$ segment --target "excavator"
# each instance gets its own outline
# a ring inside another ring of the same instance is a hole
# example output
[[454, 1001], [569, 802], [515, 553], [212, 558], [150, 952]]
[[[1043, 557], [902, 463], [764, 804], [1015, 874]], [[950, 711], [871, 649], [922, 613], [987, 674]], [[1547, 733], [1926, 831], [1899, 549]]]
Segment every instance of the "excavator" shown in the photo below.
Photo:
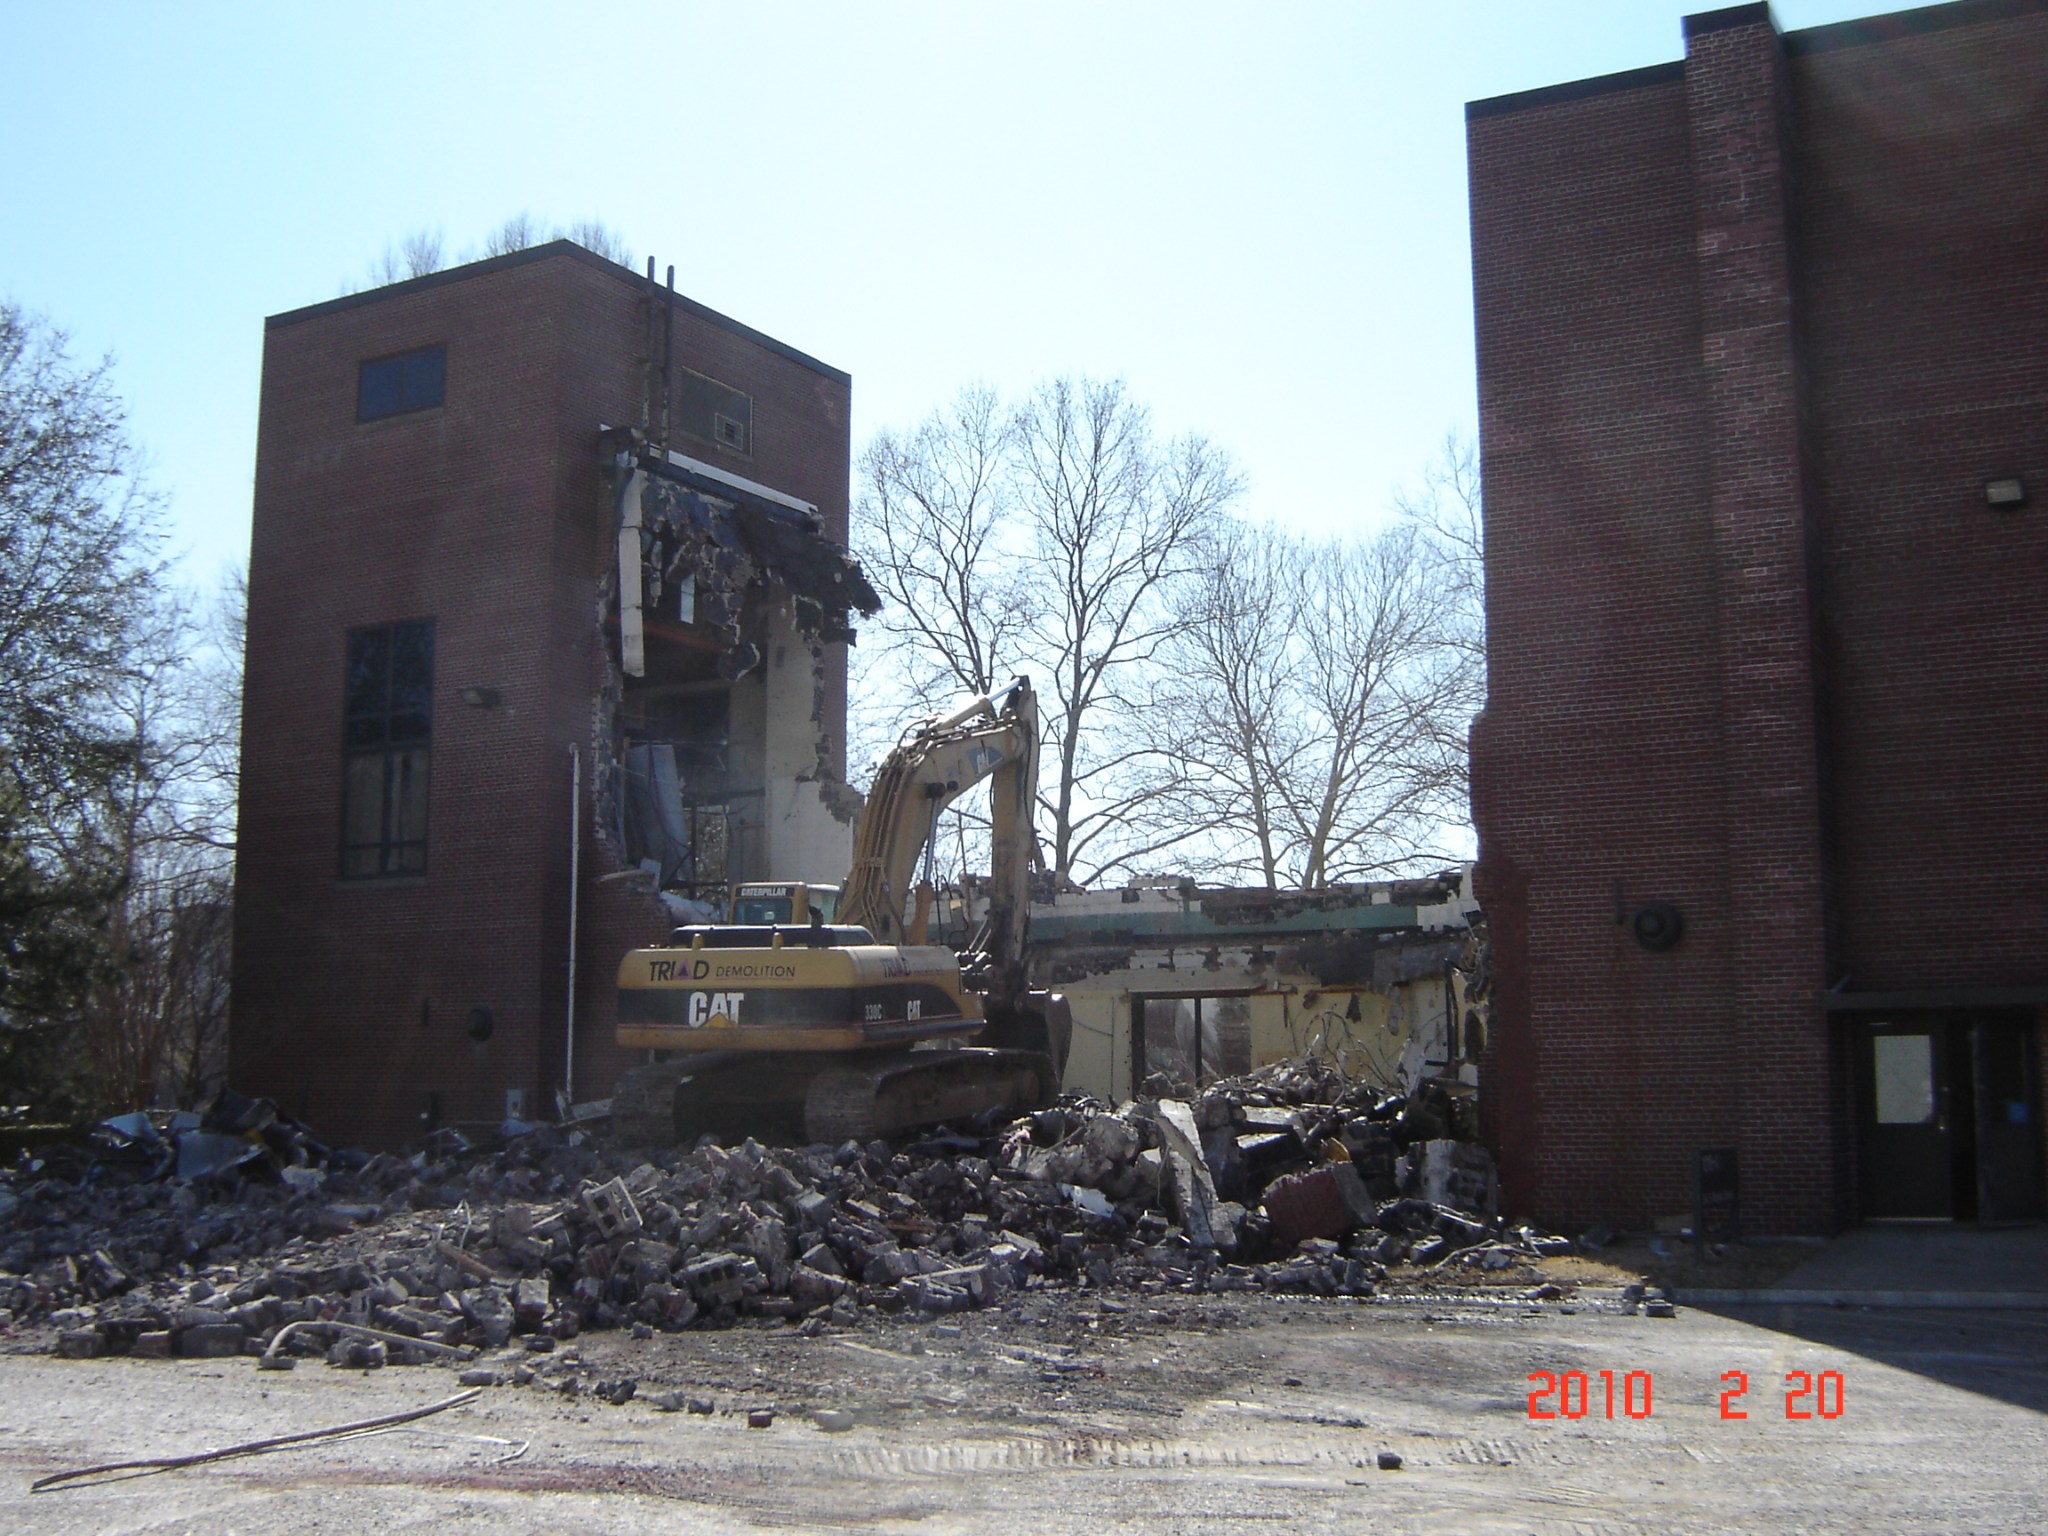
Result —
[[[1036, 701], [1028, 679], [1022, 678], [911, 728], [879, 769], [857, 829], [852, 868], [832, 901], [814, 901], [802, 883], [742, 887], [731, 913], [752, 920], [676, 928], [668, 945], [629, 952], [618, 967], [617, 1042], [653, 1055], [619, 1075], [611, 1100], [614, 1135], [626, 1145], [660, 1145], [712, 1132], [746, 1135], [797, 1124], [808, 1142], [860, 1141], [992, 1111], [1019, 1111], [1046, 1105], [1057, 1094], [1072, 1024], [1063, 997], [1029, 990], [1024, 963], [1039, 739]], [[964, 951], [927, 941], [933, 891], [928, 879], [915, 883], [942, 810], [985, 779], [991, 791], [991, 863], [989, 912]]]

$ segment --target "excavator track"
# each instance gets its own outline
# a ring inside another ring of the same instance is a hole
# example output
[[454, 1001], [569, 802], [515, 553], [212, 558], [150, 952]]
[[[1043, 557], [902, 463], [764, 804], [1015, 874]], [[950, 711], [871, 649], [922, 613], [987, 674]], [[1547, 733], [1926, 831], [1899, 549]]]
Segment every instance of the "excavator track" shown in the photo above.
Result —
[[804, 1102], [804, 1136], [812, 1142], [864, 1141], [947, 1120], [964, 1120], [991, 1108], [1022, 1110], [1048, 1103], [1057, 1093], [1058, 1078], [1050, 1058], [1037, 1052], [969, 1048], [899, 1052], [841, 1062], [823, 1069], [810, 1079]]
[[694, 1069], [690, 1062], [673, 1058], [667, 1061], [642, 1064], [624, 1070], [615, 1081], [611, 1098], [612, 1136], [623, 1145], [635, 1147], [666, 1146], [678, 1140], [676, 1117], [677, 1090], [682, 1079]]
[[616, 1082], [612, 1099], [612, 1137], [624, 1146], [664, 1146], [687, 1142], [706, 1132], [728, 1137], [796, 1129], [810, 1072], [807, 1063], [751, 1057], [738, 1052], [685, 1053], [626, 1069]]

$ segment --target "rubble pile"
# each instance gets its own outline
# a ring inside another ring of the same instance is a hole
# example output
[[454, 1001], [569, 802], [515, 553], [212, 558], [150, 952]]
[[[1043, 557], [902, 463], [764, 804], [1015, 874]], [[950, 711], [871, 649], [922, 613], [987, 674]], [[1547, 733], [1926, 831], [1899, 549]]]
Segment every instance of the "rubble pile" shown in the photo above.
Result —
[[1498, 1222], [1491, 1164], [1472, 1140], [1471, 1103], [1431, 1080], [1404, 1094], [1377, 1094], [1312, 1058], [1277, 1064], [1187, 1098], [1136, 1099], [1113, 1110], [1080, 1096], [981, 1134], [940, 1133], [908, 1144], [779, 1147], [711, 1144], [641, 1156], [601, 1146], [587, 1131], [514, 1123], [484, 1148], [444, 1131], [412, 1158], [334, 1152], [250, 1100], [236, 1101], [246, 1148], [191, 1179], [129, 1120], [125, 1147], [24, 1159], [0, 1179], [0, 1323], [54, 1325], [62, 1354], [267, 1354], [267, 1364], [321, 1352], [340, 1365], [431, 1359], [519, 1342], [543, 1352], [591, 1327], [651, 1333], [758, 1319], [817, 1333], [880, 1312], [947, 1313], [1043, 1287], [1364, 1297], [1463, 1265], [1486, 1271], [1569, 1250], [1569, 1242]]

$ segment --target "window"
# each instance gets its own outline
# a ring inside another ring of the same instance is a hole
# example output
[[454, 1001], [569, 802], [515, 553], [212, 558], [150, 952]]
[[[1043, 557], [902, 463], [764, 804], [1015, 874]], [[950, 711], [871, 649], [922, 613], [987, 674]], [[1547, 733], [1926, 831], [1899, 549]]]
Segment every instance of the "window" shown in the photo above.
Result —
[[1139, 1092], [1147, 1078], [1158, 1073], [1177, 1091], [1194, 1092], [1220, 1078], [1251, 1070], [1250, 999], [1242, 995], [1134, 997], [1132, 1044], [1133, 1092]]
[[434, 632], [432, 619], [350, 631], [346, 657], [341, 874], [345, 879], [417, 874], [425, 872]]
[[751, 455], [751, 399], [747, 394], [687, 369], [678, 369], [676, 389], [677, 426], [681, 431], [711, 441], [723, 449], [742, 455]]
[[445, 345], [439, 345], [360, 364], [357, 421], [364, 422], [439, 406], [443, 403], [445, 378]]

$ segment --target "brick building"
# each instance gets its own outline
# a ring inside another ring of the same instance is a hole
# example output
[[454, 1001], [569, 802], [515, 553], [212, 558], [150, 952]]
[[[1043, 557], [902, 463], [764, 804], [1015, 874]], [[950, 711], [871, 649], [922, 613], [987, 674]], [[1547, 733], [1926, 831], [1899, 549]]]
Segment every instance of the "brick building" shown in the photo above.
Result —
[[1643, 1221], [1691, 1209], [1698, 1153], [1735, 1149], [1741, 1221], [1751, 1231], [1821, 1230], [1866, 1217], [2038, 1217], [2042, 1212], [2042, 1008], [2048, 1001], [2048, 310], [2048, 8], [2038, 0], [1967, 1], [1781, 35], [1760, 3], [1689, 17], [1682, 61], [1470, 104], [1468, 128], [1488, 572], [1491, 698], [1473, 736], [1479, 875], [1499, 966], [1486, 1099], [1511, 1204], [1558, 1221]]
[[850, 456], [848, 376], [564, 241], [272, 317], [267, 321], [252, 539], [231, 1034], [231, 1078], [347, 1142], [398, 1145], [439, 1124], [494, 1123], [510, 1111], [551, 1114], [558, 1091], [601, 1097], [622, 1061], [610, 1038], [615, 967], [625, 949], [665, 936], [681, 898], [720, 899], [727, 879], [843, 877], [858, 798], [842, 784], [848, 608], [872, 609], [874, 596], [844, 553]]

